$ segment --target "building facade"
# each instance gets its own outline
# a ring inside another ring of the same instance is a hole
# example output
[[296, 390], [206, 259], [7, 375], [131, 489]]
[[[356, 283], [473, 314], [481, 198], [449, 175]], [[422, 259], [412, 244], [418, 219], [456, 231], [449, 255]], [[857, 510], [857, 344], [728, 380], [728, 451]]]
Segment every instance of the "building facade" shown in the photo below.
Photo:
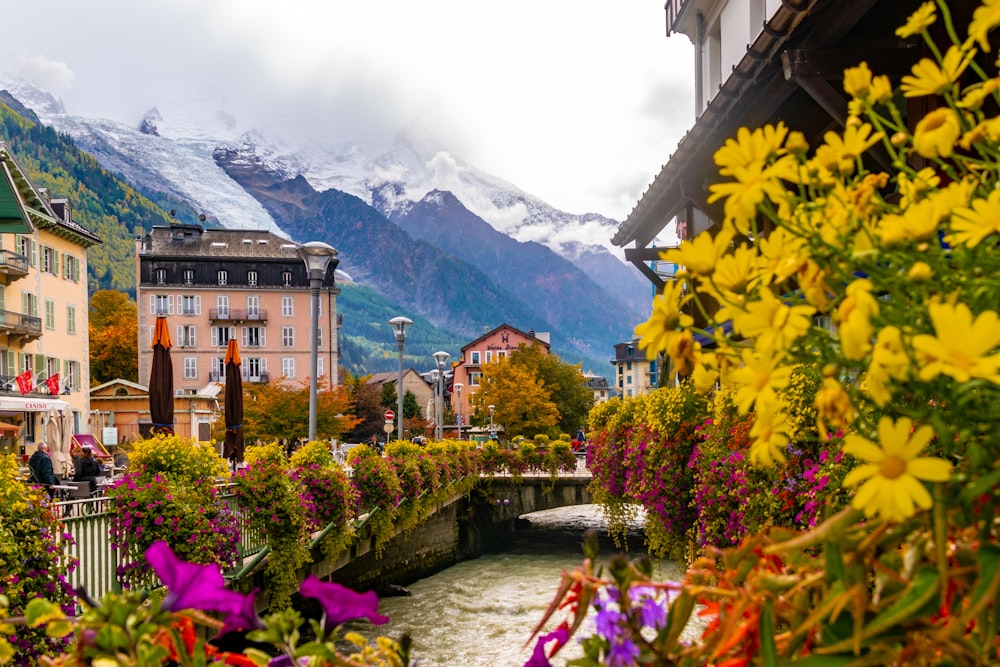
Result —
[[[481, 383], [483, 366], [499, 359], [505, 358], [520, 345], [539, 345], [546, 355], [550, 352], [549, 333], [537, 333], [533, 330], [525, 332], [507, 324], [503, 324], [462, 347], [459, 360], [453, 365], [451, 385], [452, 391], [452, 408], [457, 415], [461, 415], [465, 424], [469, 423], [472, 415], [471, 402]], [[462, 383], [462, 389], [460, 403], [454, 389], [458, 383]]]
[[616, 385], [620, 396], [624, 398], [648, 394], [657, 387], [657, 362], [647, 360], [644, 350], [640, 350], [638, 345], [639, 339], [636, 338], [628, 342], [620, 343], [615, 345], [615, 358], [610, 361], [615, 369]]
[[593, 394], [595, 405], [608, 401], [612, 395], [612, 390], [606, 378], [590, 371], [583, 373], [584, 379], [588, 388]]
[[[49, 425], [65, 419], [74, 433], [86, 432], [89, 410], [89, 352], [87, 250], [102, 241], [73, 220], [73, 212], [69, 200], [52, 198], [46, 189], [34, 187], [4, 143], [0, 141], [0, 421], [19, 427], [17, 431], [6, 431], [0, 442], [0, 449], [30, 455], [38, 442], [51, 438]], [[52, 454], [57, 471], [69, 460], [63, 461], [57, 447]]]
[[[208, 229], [198, 225], [176, 224], [155, 227], [137, 241], [137, 292], [139, 343], [139, 381], [148, 385], [152, 360], [152, 341], [156, 317], [166, 316], [172, 343], [171, 355], [175, 394], [196, 394], [209, 382], [225, 382], [224, 359], [228, 340], [236, 339], [241, 353], [243, 381], [251, 384], [278, 381], [296, 385], [307, 384], [310, 376], [311, 338], [311, 292], [305, 264], [298, 253], [299, 245], [267, 231]], [[339, 366], [337, 297], [339, 290], [334, 281], [336, 261], [331, 261], [320, 291], [317, 374], [321, 387], [339, 385]]]

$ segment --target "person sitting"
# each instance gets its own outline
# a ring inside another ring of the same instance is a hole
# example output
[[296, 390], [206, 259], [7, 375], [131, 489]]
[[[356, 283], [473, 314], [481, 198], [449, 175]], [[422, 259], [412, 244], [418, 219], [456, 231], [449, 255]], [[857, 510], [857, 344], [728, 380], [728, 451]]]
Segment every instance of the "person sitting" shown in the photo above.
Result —
[[52, 486], [58, 484], [51, 459], [49, 455], [49, 446], [44, 442], [40, 442], [28, 462], [31, 473], [29, 481], [44, 487], [51, 498], [53, 494]]
[[97, 478], [102, 476], [102, 471], [101, 466], [97, 459], [93, 456], [91, 448], [86, 445], [82, 447], [82, 455], [75, 461], [74, 468], [74, 481], [85, 481], [89, 482], [90, 493], [93, 494], [97, 491]]

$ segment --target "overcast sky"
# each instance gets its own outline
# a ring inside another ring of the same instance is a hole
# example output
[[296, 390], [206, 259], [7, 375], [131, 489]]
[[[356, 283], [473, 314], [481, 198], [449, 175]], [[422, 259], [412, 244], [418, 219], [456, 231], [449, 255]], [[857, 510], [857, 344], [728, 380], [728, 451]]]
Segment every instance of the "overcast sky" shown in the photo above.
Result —
[[279, 118], [317, 136], [337, 123], [382, 128], [417, 120], [458, 156], [567, 212], [598, 212], [618, 220], [625, 218], [693, 121], [693, 47], [684, 36], [665, 37], [663, 0], [280, 0], [37, 0], [5, 4], [2, 13], [3, 37], [0, 41], [0, 72], [25, 79], [58, 95], [72, 114], [114, 119], [133, 125], [150, 106], [167, 107], [194, 99], [223, 99], [228, 110], [244, 122], [257, 118], [263, 123]]

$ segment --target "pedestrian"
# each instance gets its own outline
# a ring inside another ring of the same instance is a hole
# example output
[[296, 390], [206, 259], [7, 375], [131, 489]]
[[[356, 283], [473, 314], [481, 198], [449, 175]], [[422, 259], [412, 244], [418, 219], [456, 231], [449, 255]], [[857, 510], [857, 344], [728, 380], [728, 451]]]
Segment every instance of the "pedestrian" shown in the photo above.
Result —
[[95, 493], [97, 489], [97, 478], [102, 475], [101, 465], [93, 455], [90, 445], [84, 445], [81, 449], [81, 456], [74, 461], [74, 481], [87, 481], [89, 484], [89, 488], [91, 495]]
[[49, 455], [49, 446], [44, 442], [40, 442], [29, 460], [28, 464], [31, 471], [30, 481], [44, 487], [51, 498], [54, 492], [52, 486], [58, 484], [51, 459]]

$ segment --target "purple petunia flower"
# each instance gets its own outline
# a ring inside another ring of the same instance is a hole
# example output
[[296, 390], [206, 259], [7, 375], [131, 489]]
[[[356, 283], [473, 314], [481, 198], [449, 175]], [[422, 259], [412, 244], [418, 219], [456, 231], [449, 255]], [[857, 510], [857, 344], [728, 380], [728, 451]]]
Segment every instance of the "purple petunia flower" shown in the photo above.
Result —
[[238, 628], [247, 629], [262, 627], [254, 609], [253, 594], [246, 596], [227, 589], [217, 563], [201, 565], [186, 562], [178, 558], [166, 542], [159, 539], [147, 549], [146, 558], [153, 570], [168, 589], [162, 608], [167, 611], [176, 611], [191, 609], [220, 612], [228, 615], [224, 622], [230, 630]]
[[555, 630], [538, 638], [532, 655], [523, 667], [552, 667], [545, 654], [545, 645], [554, 639], [557, 642], [552, 653], [553, 654], [567, 642], [568, 638], [568, 630], [564, 627], [560, 627]]
[[378, 598], [374, 591], [368, 591], [364, 593], [358, 593], [344, 586], [331, 582], [322, 582], [314, 574], [303, 581], [300, 587], [300, 593], [304, 596], [319, 600], [326, 614], [326, 626], [333, 626], [339, 625], [347, 621], [362, 618], [366, 618], [377, 626], [388, 622], [389, 618], [377, 613]]

